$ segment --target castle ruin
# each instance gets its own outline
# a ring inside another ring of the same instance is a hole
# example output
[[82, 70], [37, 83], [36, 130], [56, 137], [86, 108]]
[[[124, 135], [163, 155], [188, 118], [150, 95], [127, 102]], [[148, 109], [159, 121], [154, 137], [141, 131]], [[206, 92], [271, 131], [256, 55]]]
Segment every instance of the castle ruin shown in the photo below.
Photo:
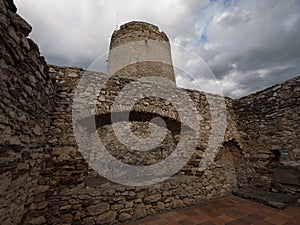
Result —
[[[99, 174], [88, 165], [79, 149], [74, 136], [72, 120], [72, 105], [78, 83], [84, 74], [92, 74], [98, 82], [105, 79], [103, 73], [90, 72], [74, 67], [62, 67], [48, 64], [40, 54], [38, 46], [28, 36], [33, 28], [17, 14], [12, 0], [0, 0], [0, 38], [0, 76], [1, 82], [0, 115], [1, 189], [0, 220], [2, 225], [22, 224], [116, 224], [134, 220], [165, 211], [206, 202], [210, 200], [230, 195], [242, 188], [260, 188], [266, 191], [281, 193], [299, 198], [300, 120], [300, 76], [240, 99], [232, 99], [193, 90], [186, 90], [201, 115], [200, 138], [196, 140], [196, 150], [184, 167], [173, 176], [165, 181], [147, 186], [127, 186], [112, 182]], [[153, 25], [141, 22], [129, 22], [113, 33], [108, 62], [108, 73], [113, 74], [106, 88], [102, 89], [96, 101], [95, 121], [98, 134], [103, 143], [114, 157], [126, 163], [134, 165], [152, 165], [167, 157], [176, 146], [182, 126], [180, 119], [173, 105], [162, 99], [151, 97], [144, 98], [136, 104], [130, 112], [130, 120], [131, 128], [136, 135], [142, 137], [149, 135], [147, 130], [153, 118], [159, 117], [164, 119], [167, 128], [163, 142], [148, 154], [142, 152], [135, 155], [120, 143], [114, 133], [110, 116], [113, 112], [122, 115], [122, 111], [112, 112], [112, 105], [118, 93], [128, 84], [143, 76], [160, 76], [174, 83], [175, 79], [172, 64], [170, 44], [166, 35]], [[212, 164], [203, 172], [198, 169], [207, 145], [211, 128], [211, 116], [208, 97], [216, 102], [224, 100], [226, 105], [226, 132], [219, 152]], [[137, 41], [142, 52], [151, 50], [155, 42], [153, 54], [164, 53], [163, 61], [135, 62], [133, 58], [130, 65], [118, 69], [118, 63], [124, 60], [115, 57], [123, 57], [122, 47]], [[121, 126], [125, 123], [120, 115], [120, 120], [115, 122]], [[283, 159], [283, 153], [288, 155], [288, 159]], [[137, 87], [136, 93], [142, 90]]]

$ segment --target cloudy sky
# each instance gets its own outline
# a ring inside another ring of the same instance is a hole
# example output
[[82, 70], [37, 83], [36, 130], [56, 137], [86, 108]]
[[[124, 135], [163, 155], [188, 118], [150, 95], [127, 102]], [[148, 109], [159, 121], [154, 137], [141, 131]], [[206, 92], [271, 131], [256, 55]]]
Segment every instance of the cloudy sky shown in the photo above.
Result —
[[[30, 37], [39, 44], [41, 53], [45, 56], [48, 63], [59, 65], [74, 66], [86, 68], [98, 57], [107, 53], [110, 37], [114, 29], [120, 25], [133, 20], [144, 21], [158, 25], [168, 36], [172, 43], [201, 58], [202, 64], [207, 64], [213, 73], [215, 77], [201, 76], [199, 63], [191, 63], [185, 58], [180, 56], [183, 62], [187, 61], [187, 69], [193, 74], [193, 80], [179, 73], [176, 77], [178, 85], [183, 87], [197, 89], [196, 83], [206, 86], [204, 89], [214, 92], [217, 86], [221, 88], [225, 96], [237, 98], [286, 80], [300, 74], [300, 0], [294, 0], [161, 0], [157, 1], [143, 0], [88, 0], [84, 1], [80, 0], [15, 0], [19, 13], [34, 27]], [[174, 49], [173, 54], [178, 53]], [[105, 66], [101, 69], [105, 72]]]

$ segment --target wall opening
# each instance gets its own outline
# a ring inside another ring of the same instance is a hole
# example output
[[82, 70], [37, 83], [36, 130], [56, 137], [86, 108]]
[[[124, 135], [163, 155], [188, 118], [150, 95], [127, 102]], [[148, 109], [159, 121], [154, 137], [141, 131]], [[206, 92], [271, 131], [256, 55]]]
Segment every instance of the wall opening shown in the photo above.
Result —
[[228, 179], [234, 190], [240, 187], [242, 187], [249, 183], [248, 179], [250, 178], [248, 177], [245, 165], [246, 162], [242, 150], [239, 145], [237, 141], [233, 139], [233, 140], [228, 141], [223, 143], [223, 146], [222, 146], [218, 155], [218, 159], [221, 162], [224, 169], [228, 175], [226, 179]]

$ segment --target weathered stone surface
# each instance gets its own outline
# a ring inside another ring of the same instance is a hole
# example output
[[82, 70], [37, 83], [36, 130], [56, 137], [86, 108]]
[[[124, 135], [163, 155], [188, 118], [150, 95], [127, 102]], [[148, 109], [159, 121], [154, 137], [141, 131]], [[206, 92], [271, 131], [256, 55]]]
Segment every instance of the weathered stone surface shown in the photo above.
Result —
[[161, 195], [159, 194], [155, 194], [157, 195], [147, 196], [148, 197], [144, 198], [144, 202], [148, 204], [150, 203], [159, 201], [161, 199]]
[[106, 203], [102, 202], [104, 203], [101, 203], [89, 206], [86, 210], [89, 215], [98, 215], [109, 210], [110, 208], [110, 204]]
[[68, 146], [70, 147], [65, 146], [67, 147], [58, 147], [54, 149], [52, 154], [55, 158], [56, 156], [55, 161], [61, 162], [59, 161], [70, 161], [68, 160], [73, 159], [76, 152], [76, 148], [75, 150], [74, 147]]
[[145, 205], [141, 203], [142, 204], [137, 204], [134, 209], [134, 217], [135, 219], [139, 219], [145, 217], [147, 214]]
[[177, 208], [185, 206], [184, 205], [182, 201], [183, 200], [175, 199], [176, 200], [172, 201], [170, 205], [171, 205], [171, 208]]
[[74, 217], [74, 220], [77, 221], [81, 220], [81, 215], [79, 211], [78, 210]]
[[46, 221], [45, 217], [41, 216], [38, 217], [33, 219], [29, 222], [29, 223], [33, 225], [38, 225], [46, 223]]
[[118, 218], [119, 221], [122, 222], [129, 220], [132, 218], [132, 215], [131, 215], [127, 213], [121, 213]]
[[94, 217], [87, 217], [82, 219], [82, 224], [85, 225], [94, 225], [95, 223], [94, 219], [92, 218]]
[[110, 224], [114, 222], [115, 222], [116, 218], [116, 211], [110, 211], [106, 212], [98, 216], [97, 220], [97, 224]]
[[12, 181], [12, 177], [7, 174], [8, 175], [3, 174], [1, 175], [0, 176], [0, 181], [1, 179], [0, 186], [0, 192], [5, 192], [9, 186], [10, 186]]
[[48, 201], [44, 201], [42, 202], [36, 203], [32, 203], [31, 205], [31, 209], [36, 209], [40, 210], [41, 209], [45, 209], [48, 205]]
[[49, 189], [49, 186], [47, 185], [38, 185], [40, 186], [36, 186], [35, 189], [34, 194], [37, 195], [38, 195], [45, 192]]

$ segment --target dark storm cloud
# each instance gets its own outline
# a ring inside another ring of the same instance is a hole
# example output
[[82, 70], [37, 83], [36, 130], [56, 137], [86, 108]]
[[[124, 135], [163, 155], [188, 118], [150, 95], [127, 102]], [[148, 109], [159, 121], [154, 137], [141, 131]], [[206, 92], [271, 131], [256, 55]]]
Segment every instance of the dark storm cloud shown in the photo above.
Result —
[[[300, 0], [294, 0], [285, 1], [279, 0], [214, 0], [192, 1], [176, 0], [161, 0], [159, 4], [144, 0], [131, 0], [127, 1], [119, 0], [110, 1], [98, 0], [83, 1], [71, 0], [60, 1], [56, 0], [30, 0], [26, 1], [16, 0], [20, 14], [26, 18], [34, 27], [31, 37], [39, 44], [41, 51], [49, 63], [61, 65], [79, 66], [86, 68], [99, 56], [107, 53], [110, 36], [116, 26], [132, 20], [141, 20], [156, 24], [166, 32], [172, 42], [200, 56], [214, 72], [215, 80], [202, 74], [198, 64], [181, 55], [182, 60], [190, 61], [187, 68], [189, 74], [195, 74], [192, 80], [179, 73], [176, 78], [179, 86], [190, 88], [197, 88], [196, 83], [204, 83], [208, 91], [215, 92], [218, 85], [225, 95], [236, 98], [286, 80], [300, 73], [300, 13]], [[102, 71], [105, 71], [105, 55], [103, 61]]]

